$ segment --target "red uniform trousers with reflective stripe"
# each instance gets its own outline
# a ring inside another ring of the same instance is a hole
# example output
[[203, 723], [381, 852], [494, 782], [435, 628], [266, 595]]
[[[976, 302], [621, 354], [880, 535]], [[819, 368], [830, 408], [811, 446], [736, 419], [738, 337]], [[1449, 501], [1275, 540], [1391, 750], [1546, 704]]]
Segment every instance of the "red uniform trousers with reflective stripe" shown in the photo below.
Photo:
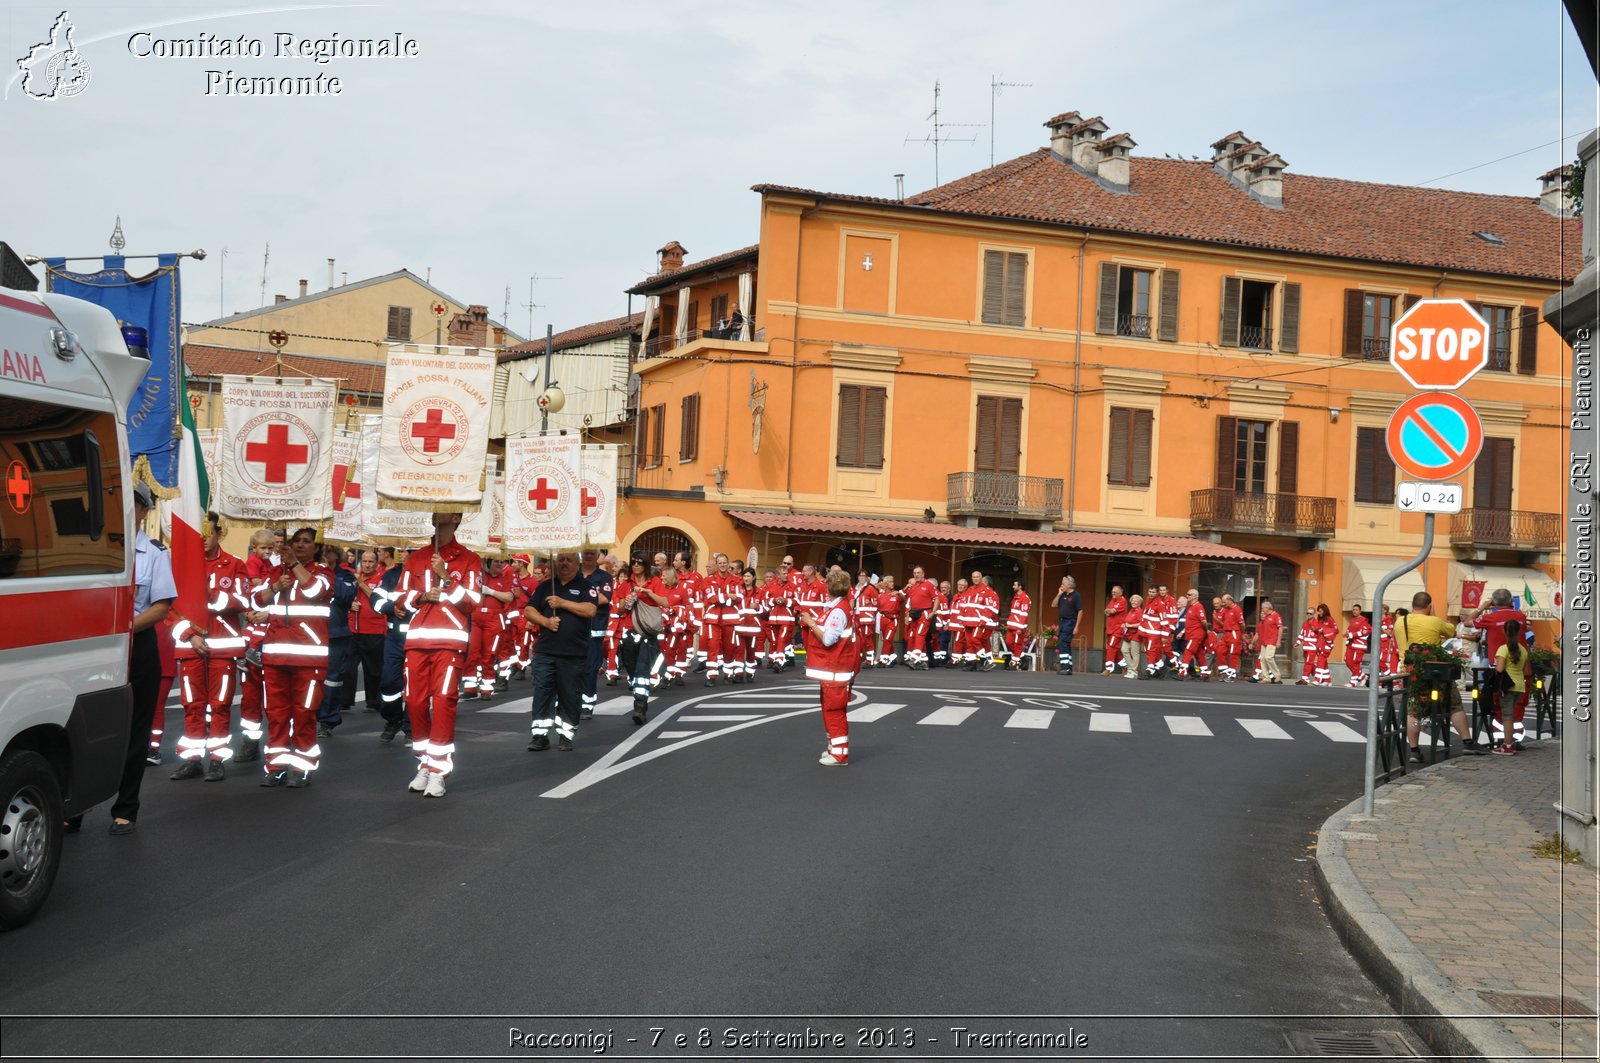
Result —
[[1120, 631], [1114, 632], [1108, 630], [1106, 634], [1106, 648], [1105, 652], [1106, 670], [1113, 673], [1121, 663], [1121, 646], [1123, 639]]
[[924, 610], [919, 618], [913, 619], [907, 614], [905, 636], [907, 657], [913, 661], [927, 662], [927, 639], [930, 624], [929, 612]]
[[[1242, 645], [1242, 631], [1227, 629], [1222, 633], [1220, 652], [1225, 659], [1228, 668], [1234, 672], [1238, 670], [1240, 664]], [[1324, 655], [1324, 667], [1327, 662]]]
[[405, 701], [412, 725], [413, 751], [430, 770], [443, 774], [453, 771], [454, 733], [457, 711], [457, 683], [465, 663], [465, 655], [461, 650], [444, 648], [437, 649], [407, 648], [405, 669], [406, 683]]
[[[495, 676], [495, 655], [501, 635], [498, 622], [494, 617], [474, 617], [469, 636], [469, 647], [466, 660], [466, 673], [469, 684], [486, 693], [493, 693]], [[456, 670], [456, 678], [460, 680], [462, 673], [459, 665]]]
[[260, 741], [263, 736], [263, 710], [265, 701], [264, 676], [262, 667], [246, 662], [244, 666], [240, 699], [240, 714], [241, 731], [246, 739]]
[[829, 741], [828, 751], [836, 761], [848, 762], [848, 729], [847, 708], [850, 700], [851, 684], [825, 681], [820, 683], [821, 693], [821, 709], [825, 728]]
[[707, 619], [702, 623], [699, 653], [705, 658], [707, 678], [715, 679], [720, 677], [726, 650], [726, 639], [731, 633], [731, 627], [725, 628], [720, 622]]
[[1347, 648], [1344, 660], [1353, 680], [1361, 676], [1364, 668], [1364, 661], [1367, 651], [1363, 649]]
[[184, 733], [178, 744], [179, 757], [186, 760], [197, 760], [209, 754], [222, 761], [230, 758], [230, 707], [235, 685], [237, 661], [233, 658], [196, 656], [179, 660], [180, 695], [184, 706]]
[[316, 712], [322, 701], [326, 667], [301, 667], [268, 664], [264, 669], [267, 733], [264, 751], [266, 771], [274, 773], [287, 770], [313, 772], [319, 764], [320, 752], [317, 742]]
[[769, 660], [781, 662], [787, 660], [793, 640], [794, 622], [785, 620], [770, 621], [764, 625], [764, 648]]
[[1028, 633], [1025, 628], [1008, 628], [1005, 637], [1005, 641], [1008, 652], [1013, 659], [1020, 658], [1026, 648]]
[[1209, 674], [1210, 669], [1207, 665], [1207, 636], [1202, 628], [1193, 634], [1185, 631], [1185, 647], [1180, 663], [1181, 669], [1190, 675]]

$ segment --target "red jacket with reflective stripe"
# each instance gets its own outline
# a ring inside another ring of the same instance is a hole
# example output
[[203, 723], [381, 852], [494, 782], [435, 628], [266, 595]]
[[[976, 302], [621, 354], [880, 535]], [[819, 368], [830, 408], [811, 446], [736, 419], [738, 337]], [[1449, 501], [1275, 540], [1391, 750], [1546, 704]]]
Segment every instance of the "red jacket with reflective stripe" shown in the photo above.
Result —
[[840, 598], [823, 603], [817, 624], [826, 627], [828, 616], [836, 610], [844, 616], [844, 634], [832, 647], [825, 646], [808, 628], [803, 635], [806, 650], [806, 674], [810, 678], [826, 682], [852, 682], [859, 669], [861, 654], [860, 644], [856, 639], [847, 599]]
[[1011, 600], [1007, 624], [1008, 629], [1015, 630], [1026, 630], [1028, 626], [1031, 602], [1026, 592], [1019, 591]]
[[[212, 656], [224, 658], [242, 657], [246, 649], [245, 624], [241, 614], [254, 609], [249, 597], [251, 589], [245, 563], [233, 555], [220, 551], [217, 556], [206, 560], [208, 587], [208, 633], [202, 633]], [[175, 658], [184, 659], [196, 657], [190, 641], [197, 630], [189, 620], [180, 616], [171, 626]]]
[[284, 589], [277, 589], [277, 580], [286, 575], [294, 577], [294, 565], [273, 567], [254, 592], [255, 600], [270, 616], [266, 638], [262, 646], [263, 665], [325, 668], [327, 663], [329, 614], [333, 577], [325, 566], [314, 563], [304, 567], [307, 573], [305, 580], [297, 580]]
[[[413, 552], [406, 562], [398, 588], [401, 606], [413, 613], [407, 635], [407, 649], [449, 649], [465, 651], [468, 646], [471, 614], [481, 599], [481, 562], [478, 556], [455, 540], [439, 551], [447, 568], [447, 578], [443, 586], [432, 569], [435, 547], [431, 543]], [[436, 588], [442, 593], [438, 602], [422, 602], [420, 597]]]

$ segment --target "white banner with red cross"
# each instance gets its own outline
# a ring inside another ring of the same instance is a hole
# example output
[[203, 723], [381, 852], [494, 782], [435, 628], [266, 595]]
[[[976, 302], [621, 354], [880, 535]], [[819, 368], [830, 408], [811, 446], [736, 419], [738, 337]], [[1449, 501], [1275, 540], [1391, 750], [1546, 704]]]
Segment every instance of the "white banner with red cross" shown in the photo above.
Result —
[[390, 346], [385, 379], [380, 453], [376, 479], [376, 494], [392, 507], [438, 511], [462, 511], [480, 505], [496, 359], [493, 351], [460, 347], [419, 347], [407, 344]]
[[506, 439], [506, 462], [504, 514], [504, 546], [512, 550], [530, 550], [546, 553], [579, 548], [583, 540], [581, 455], [578, 440], [557, 436]]
[[332, 520], [327, 537], [332, 540], [352, 544], [362, 542], [361, 518], [363, 506], [363, 493], [360, 463], [361, 437], [360, 431], [341, 427], [336, 429], [333, 443]]
[[490, 557], [499, 556], [503, 551], [503, 527], [504, 479], [498, 468], [498, 457], [489, 455], [484, 471], [484, 487], [479, 509], [465, 513], [455, 535], [463, 545], [482, 556]]
[[612, 444], [583, 446], [581, 456], [579, 509], [583, 525], [584, 545], [607, 549], [616, 545], [618, 447]]
[[377, 545], [405, 548], [415, 548], [431, 542], [434, 531], [429, 510], [383, 508], [379, 501], [371, 497], [369, 485], [372, 480], [372, 471], [377, 469], [381, 444], [382, 418], [376, 414], [368, 414], [361, 417], [360, 457], [355, 477], [356, 498], [349, 498], [350, 487], [346, 487], [347, 505], [353, 502], [357, 505], [361, 541]]
[[296, 522], [317, 523], [330, 519], [336, 384], [310, 379], [268, 379], [223, 375], [224, 436], [219, 454], [220, 488], [212, 490], [213, 509], [230, 519], [280, 525]]

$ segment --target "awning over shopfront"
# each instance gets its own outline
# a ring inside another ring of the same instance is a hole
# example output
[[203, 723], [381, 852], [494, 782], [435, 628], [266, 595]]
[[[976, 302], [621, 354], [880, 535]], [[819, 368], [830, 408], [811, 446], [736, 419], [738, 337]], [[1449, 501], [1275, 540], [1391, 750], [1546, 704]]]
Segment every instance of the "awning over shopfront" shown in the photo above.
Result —
[[[1374, 593], [1383, 577], [1400, 563], [1400, 559], [1344, 556], [1342, 560], [1341, 598], [1337, 609], [1332, 602], [1327, 603], [1336, 614], [1344, 612], [1357, 602], [1370, 611]], [[1391, 583], [1385, 593], [1385, 604], [1392, 608], [1409, 608], [1413, 595], [1425, 589], [1420, 568], [1407, 573]]]
[[727, 509], [728, 516], [755, 530], [803, 533], [882, 543], [903, 543], [1058, 551], [1075, 555], [1180, 558], [1219, 562], [1259, 562], [1266, 560], [1259, 555], [1192, 537], [1093, 531], [1044, 532], [1001, 528], [972, 528], [948, 524], [897, 519], [784, 513]]
[[1448, 569], [1450, 615], [1460, 614], [1464, 597], [1469, 611], [1479, 603], [1488, 604], [1490, 596], [1496, 589], [1504, 588], [1510, 591], [1517, 601], [1519, 607], [1530, 620], [1560, 621], [1559, 584], [1546, 573], [1534, 568], [1504, 567], [1457, 562], [1451, 562]]

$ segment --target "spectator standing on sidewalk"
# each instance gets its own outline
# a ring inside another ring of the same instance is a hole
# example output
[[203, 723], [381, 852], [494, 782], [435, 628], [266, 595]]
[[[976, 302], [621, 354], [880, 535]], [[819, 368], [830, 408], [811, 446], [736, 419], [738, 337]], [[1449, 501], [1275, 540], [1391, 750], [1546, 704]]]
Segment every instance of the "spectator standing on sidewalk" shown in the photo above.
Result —
[[[1512, 720], [1517, 707], [1526, 698], [1527, 686], [1526, 672], [1531, 655], [1522, 640], [1522, 625], [1514, 619], [1504, 623], [1504, 637], [1494, 656], [1495, 675], [1509, 677], [1509, 682], [1502, 685], [1497, 682], [1499, 710], [1502, 720]], [[1519, 750], [1514, 741], [1514, 730], [1507, 728], [1502, 730], [1502, 739], [1491, 751], [1497, 755], [1513, 755]]]
[[1275, 657], [1282, 635], [1282, 616], [1275, 608], [1271, 600], [1263, 600], [1257, 626], [1257, 634], [1259, 645], [1260, 682], [1277, 684], [1281, 684], [1281, 676]]
[[[1441, 646], [1444, 640], [1455, 635], [1455, 625], [1432, 615], [1433, 605], [1431, 596], [1426, 592], [1418, 592], [1413, 596], [1410, 614], [1397, 616], [1394, 627], [1395, 639], [1398, 645], [1406, 649], [1414, 645]], [[1459, 689], [1452, 681], [1447, 686], [1450, 722], [1462, 739], [1465, 752], [1482, 753], [1471, 741], [1470, 729], [1462, 707]], [[1419, 748], [1421, 715], [1426, 712], [1426, 707], [1419, 701], [1412, 704], [1408, 718], [1407, 733], [1411, 762], [1421, 763], [1424, 759]]]
[[[1526, 615], [1516, 607], [1515, 600], [1509, 589], [1499, 588], [1491, 593], [1489, 607], [1479, 612], [1475, 622], [1487, 659], [1492, 665], [1501, 647], [1507, 642], [1508, 624], [1515, 622], [1524, 633], [1529, 627]], [[1532, 655], [1525, 655], [1524, 683], [1511, 715], [1511, 731], [1506, 735], [1504, 712], [1495, 713], [1503, 733], [1504, 740], [1511, 741], [1514, 745], [1521, 740], [1517, 732], [1521, 730], [1528, 699], [1526, 678]]]
[[1073, 674], [1074, 664], [1072, 645], [1079, 616], [1083, 609], [1083, 600], [1076, 588], [1075, 579], [1071, 576], [1064, 576], [1051, 604], [1057, 609], [1058, 617], [1057, 631], [1058, 653], [1058, 674], [1069, 676]]

